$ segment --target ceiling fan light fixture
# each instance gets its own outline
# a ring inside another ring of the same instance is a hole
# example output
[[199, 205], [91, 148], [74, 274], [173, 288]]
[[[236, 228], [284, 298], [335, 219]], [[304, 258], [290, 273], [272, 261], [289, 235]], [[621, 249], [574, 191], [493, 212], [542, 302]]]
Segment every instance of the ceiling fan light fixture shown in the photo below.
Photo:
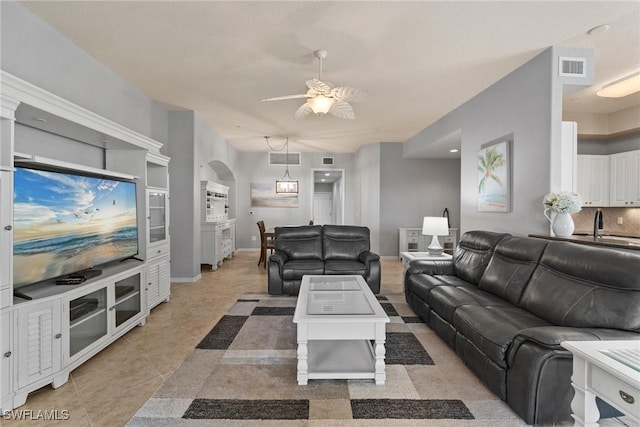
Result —
[[612, 98], [621, 98], [640, 91], [640, 72], [639, 72], [608, 85], [596, 92], [597, 96]]
[[332, 106], [335, 100], [332, 98], [319, 94], [312, 98], [308, 99], [307, 103], [314, 113], [319, 114], [324, 114], [328, 113]]

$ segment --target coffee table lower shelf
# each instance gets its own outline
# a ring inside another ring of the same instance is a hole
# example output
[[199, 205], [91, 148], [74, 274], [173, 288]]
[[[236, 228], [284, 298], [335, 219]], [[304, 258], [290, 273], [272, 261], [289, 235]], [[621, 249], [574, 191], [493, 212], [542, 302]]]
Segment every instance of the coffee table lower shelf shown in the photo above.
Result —
[[375, 379], [375, 355], [373, 347], [369, 340], [310, 340], [308, 343], [308, 372], [305, 376], [309, 379]]

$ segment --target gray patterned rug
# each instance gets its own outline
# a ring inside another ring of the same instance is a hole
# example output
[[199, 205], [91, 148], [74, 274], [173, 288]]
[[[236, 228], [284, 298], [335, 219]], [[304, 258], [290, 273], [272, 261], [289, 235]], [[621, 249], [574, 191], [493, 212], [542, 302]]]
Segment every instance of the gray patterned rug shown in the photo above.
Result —
[[[406, 390], [414, 388], [408, 373], [435, 368], [433, 360], [413, 331], [427, 328], [417, 317], [408, 312], [403, 301], [390, 301], [382, 295], [378, 299], [392, 321], [387, 326], [385, 359], [387, 378], [386, 385], [375, 385], [374, 380], [310, 380], [307, 386], [298, 386], [296, 379], [296, 332], [293, 316], [296, 299], [291, 297], [274, 297], [266, 295], [252, 295], [241, 299], [223, 316], [155, 395], [136, 414], [128, 426], [259, 425], [294, 425], [307, 426], [312, 420], [333, 421], [340, 425], [361, 420], [367, 425], [374, 420], [473, 420], [474, 416], [462, 400], [447, 398], [423, 398]], [[402, 305], [402, 315], [395, 309]]]

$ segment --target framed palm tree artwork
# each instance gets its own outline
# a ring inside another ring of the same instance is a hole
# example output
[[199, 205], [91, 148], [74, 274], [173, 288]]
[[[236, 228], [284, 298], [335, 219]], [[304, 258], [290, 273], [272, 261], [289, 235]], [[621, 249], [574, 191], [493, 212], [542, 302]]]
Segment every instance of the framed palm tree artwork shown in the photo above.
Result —
[[482, 145], [478, 153], [478, 211], [485, 212], [511, 212], [511, 139], [500, 139]]

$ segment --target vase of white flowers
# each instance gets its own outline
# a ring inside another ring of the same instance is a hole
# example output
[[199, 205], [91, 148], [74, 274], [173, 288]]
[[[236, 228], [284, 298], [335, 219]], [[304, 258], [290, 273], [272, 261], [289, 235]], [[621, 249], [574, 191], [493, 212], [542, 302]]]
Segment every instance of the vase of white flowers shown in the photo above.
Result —
[[555, 193], [550, 193], [544, 196], [543, 203], [545, 207], [544, 214], [547, 219], [551, 222], [551, 228], [554, 234], [558, 237], [568, 237], [572, 235], [575, 228], [573, 220], [570, 214], [580, 211], [583, 203], [581, 196], [572, 192], [559, 192]]

